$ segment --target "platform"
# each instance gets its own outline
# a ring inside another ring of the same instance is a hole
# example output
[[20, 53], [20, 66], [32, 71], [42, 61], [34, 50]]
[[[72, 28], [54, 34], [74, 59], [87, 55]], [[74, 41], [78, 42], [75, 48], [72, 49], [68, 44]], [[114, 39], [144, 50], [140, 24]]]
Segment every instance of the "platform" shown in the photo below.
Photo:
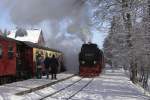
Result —
[[0, 86], [0, 100], [13, 100], [13, 96], [14, 97], [16, 98], [17, 94], [18, 96], [21, 95], [35, 91], [46, 87], [54, 84], [61, 81], [65, 80], [74, 76], [74, 74], [71, 74], [67, 72], [63, 72], [65, 73], [59, 73], [57, 76], [57, 80], [46, 79], [46, 76], [42, 76], [42, 79], [37, 79], [35, 78], [22, 81], [12, 83], [6, 84]]

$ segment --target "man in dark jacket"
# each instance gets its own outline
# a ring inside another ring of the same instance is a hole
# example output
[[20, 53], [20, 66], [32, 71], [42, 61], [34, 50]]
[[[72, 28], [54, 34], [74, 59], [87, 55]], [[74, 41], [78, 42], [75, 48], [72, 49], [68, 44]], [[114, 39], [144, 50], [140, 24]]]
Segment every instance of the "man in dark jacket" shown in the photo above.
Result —
[[48, 80], [49, 77], [49, 71], [50, 63], [50, 59], [46, 53], [46, 56], [44, 61], [45, 69], [47, 77]]
[[53, 55], [50, 62], [51, 64], [50, 63], [51, 67], [51, 71], [52, 77], [51, 79], [58, 79], [56, 77], [58, 66], [58, 62], [54, 55]]

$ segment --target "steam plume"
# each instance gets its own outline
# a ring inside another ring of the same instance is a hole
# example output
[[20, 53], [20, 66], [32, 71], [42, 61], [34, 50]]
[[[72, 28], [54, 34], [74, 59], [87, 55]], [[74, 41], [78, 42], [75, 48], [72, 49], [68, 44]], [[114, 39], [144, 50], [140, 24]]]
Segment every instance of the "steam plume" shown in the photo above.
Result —
[[2, 2], [5, 7], [11, 6], [11, 9], [9, 9], [11, 19], [14, 23], [15, 24], [19, 26], [24, 26], [29, 25], [41, 27], [44, 31], [47, 43], [47, 46], [58, 49], [62, 50], [65, 54], [66, 62], [68, 71], [69, 70], [73, 70], [77, 71], [78, 63], [77, 65], [78, 59], [78, 52], [80, 51], [80, 47], [84, 40], [85, 41], [90, 41], [92, 36], [91, 32], [90, 31], [90, 8], [89, 10], [90, 5], [88, 4], [87, 0], [2, 0]]

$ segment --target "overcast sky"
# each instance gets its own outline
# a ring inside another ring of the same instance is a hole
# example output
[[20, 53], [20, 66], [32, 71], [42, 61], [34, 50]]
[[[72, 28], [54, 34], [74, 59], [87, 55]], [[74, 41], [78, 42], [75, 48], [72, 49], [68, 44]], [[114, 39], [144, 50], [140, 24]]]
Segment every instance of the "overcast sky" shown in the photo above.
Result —
[[[3, 3], [1, 3], [0, 6], [0, 29], [5, 30], [3, 29], [8, 29], [9, 30], [13, 29], [17, 26], [15, 22], [13, 20], [12, 22], [12, 17], [11, 16], [13, 12], [12, 11], [10, 8], [12, 7], [10, 6], [7, 7], [3, 5]], [[103, 42], [106, 35], [106, 33], [102, 33], [98, 31], [97, 31], [94, 29], [91, 31], [93, 34], [91, 41], [92, 39], [92, 42], [97, 43], [100, 48], [102, 48]], [[3, 2], [3, 0], [1, 1]]]
[[[10, 30], [15, 28], [17, 26], [14, 24], [13, 23], [10, 19], [9, 15], [7, 11], [0, 11], [1, 12], [0, 19], [0, 29], [5, 30], [3, 29], [7, 29]], [[98, 44], [99, 47], [102, 48], [103, 43], [105, 36], [106, 38], [107, 33], [103, 33], [105, 34], [99, 32], [99, 31], [94, 30], [96, 31], [94, 31], [93, 29], [94, 34], [92, 40], [94, 43]]]

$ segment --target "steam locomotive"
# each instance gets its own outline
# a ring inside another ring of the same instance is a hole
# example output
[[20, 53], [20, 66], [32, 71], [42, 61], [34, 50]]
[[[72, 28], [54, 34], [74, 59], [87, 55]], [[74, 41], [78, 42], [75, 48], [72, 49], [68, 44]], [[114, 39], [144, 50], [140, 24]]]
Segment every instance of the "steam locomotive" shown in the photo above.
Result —
[[92, 77], [99, 76], [100, 72], [101, 74], [102, 69], [104, 66], [104, 56], [102, 50], [99, 49], [96, 44], [89, 43], [87, 44], [83, 44], [81, 48], [81, 50], [79, 54], [79, 75], [83, 77]]
[[45, 57], [46, 54], [50, 55], [54, 55], [58, 56], [62, 55], [62, 52], [52, 49], [45, 47], [40, 46], [36, 44], [34, 44], [30, 42], [23, 42], [19, 41], [9, 38], [1, 36], [0, 37], [0, 84], [9, 83], [15, 81], [17, 81], [27, 79], [36, 76], [36, 59], [39, 54], [43, 56], [41, 57]]

